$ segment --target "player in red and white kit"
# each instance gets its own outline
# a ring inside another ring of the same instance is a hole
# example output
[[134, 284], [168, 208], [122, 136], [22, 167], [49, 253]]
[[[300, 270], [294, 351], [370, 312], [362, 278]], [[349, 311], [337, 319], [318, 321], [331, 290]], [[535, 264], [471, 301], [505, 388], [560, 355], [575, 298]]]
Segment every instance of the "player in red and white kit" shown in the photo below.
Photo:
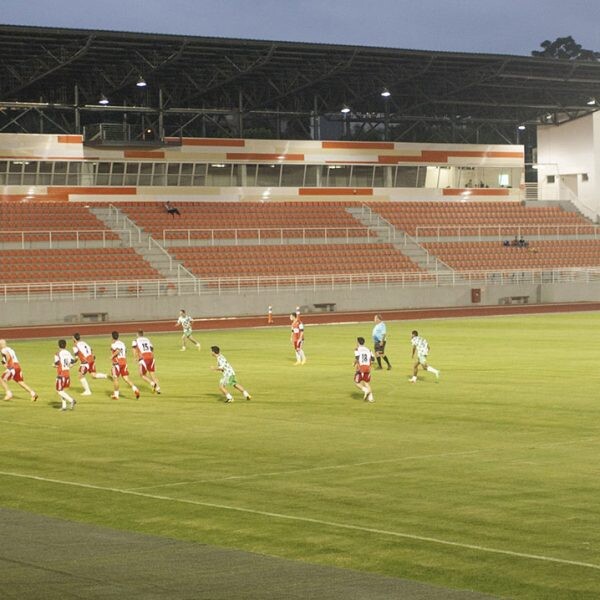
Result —
[[301, 320], [299, 313], [290, 313], [291, 329], [291, 335], [290, 340], [294, 348], [296, 359], [295, 365], [304, 365], [306, 362], [306, 357], [303, 350], [304, 338], [304, 325]]
[[80, 334], [76, 332], [73, 336], [74, 345], [73, 350], [73, 354], [76, 356], [80, 363], [79, 372], [79, 379], [84, 389], [81, 395], [86, 396], [92, 395], [86, 376], [89, 373], [94, 379], [106, 379], [107, 375], [104, 373], [98, 373], [96, 370], [95, 361], [95, 357], [90, 346], [85, 341], [81, 340]]
[[5, 370], [0, 377], [0, 382], [5, 392], [4, 400], [11, 400], [13, 395], [8, 386], [7, 381], [14, 380], [17, 384], [30, 393], [31, 401], [35, 401], [39, 398], [34, 390], [27, 385], [24, 381], [21, 367], [16, 354], [13, 349], [8, 346], [6, 340], [0, 338], [0, 353], [2, 364], [5, 364]]
[[375, 358], [371, 350], [365, 346], [365, 340], [362, 336], [357, 338], [358, 345], [355, 350], [354, 354], [355, 358], [354, 363], [355, 370], [354, 381], [355, 385], [362, 391], [364, 395], [363, 399], [368, 402], [374, 402], [373, 394], [370, 386], [371, 376], [371, 367]]
[[56, 382], [56, 389], [58, 394], [61, 399], [61, 410], [64, 411], [67, 409], [67, 401], [72, 411], [74, 409], [76, 402], [66, 391], [70, 386], [70, 367], [78, 361], [66, 348], [67, 342], [63, 339], [58, 340], [58, 351], [54, 358], [54, 365], [57, 369]]
[[113, 394], [111, 396], [112, 399], [119, 399], [119, 377], [122, 377], [125, 382], [129, 385], [137, 398], [141, 397], [138, 389], [129, 378], [129, 373], [126, 358], [126, 347], [124, 343], [119, 340], [119, 334], [117, 331], [113, 331], [111, 335], [113, 340], [111, 347], [111, 359], [112, 365], [111, 372], [113, 380], [114, 390]]
[[145, 337], [143, 330], [138, 330], [138, 337], [133, 340], [132, 345], [133, 351], [138, 360], [140, 377], [150, 384], [153, 393], [161, 394], [161, 392], [158, 380], [155, 374], [155, 365], [154, 348], [149, 338]]

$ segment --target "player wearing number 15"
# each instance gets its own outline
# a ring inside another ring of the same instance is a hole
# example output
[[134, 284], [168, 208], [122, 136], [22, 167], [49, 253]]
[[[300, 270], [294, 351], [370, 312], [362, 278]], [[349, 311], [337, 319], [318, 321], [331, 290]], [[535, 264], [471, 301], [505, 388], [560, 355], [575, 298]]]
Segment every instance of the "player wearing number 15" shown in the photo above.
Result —
[[364, 395], [363, 399], [368, 402], [374, 402], [372, 390], [370, 385], [371, 377], [371, 367], [374, 360], [374, 356], [370, 349], [365, 346], [365, 340], [362, 336], [357, 338], [358, 345], [355, 350], [354, 355], [354, 365], [355, 369], [354, 380], [355, 385], [362, 391]]
[[143, 330], [138, 330], [138, 337], [133, 340], [132, 345], [133, 351], [138, 360], [140, 377], [150, 385], [153, 393], [161, 394], [161, 392], [158, 380], [155, 374], [155, 367], [154, 348], [149, 338], [145, 337]]

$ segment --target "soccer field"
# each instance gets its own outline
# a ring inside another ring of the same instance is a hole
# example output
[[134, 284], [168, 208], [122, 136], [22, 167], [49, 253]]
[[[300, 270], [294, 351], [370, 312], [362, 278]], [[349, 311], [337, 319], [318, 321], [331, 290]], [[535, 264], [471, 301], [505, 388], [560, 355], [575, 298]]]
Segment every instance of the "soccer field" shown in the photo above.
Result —
[[[456, 589], [470, 589], [511, 598], [598, 598], [600, 587], [600, 404], [598, 400], [600, 350], [593, 333], [600, 325], [600, 313], [388, 322], [388, 354], [394, 369], [373, 372], [374, 404], [365, 403], [353, 383], [353, 349], [360, 334], [370, 343], [371, 323], [311, 326], [306, 318], [306, 365], [295, 367], [288, 327], [199, 332], [202, 350], [181, 352], [178, 334], [153, 335], [162, 395], [154, 396], [128, 363], [143, 396], [138, 401], [124, 384], [120, 401], [110, 400], [111, 380], [90, 380], [94, 396], [81, 398], [77, 376], [71, 378], [78, 405], [74, 411], [61, 412], [54, 386], [55, 340], [11, 342], [23, 365], [26, 380], [41, 396], [35, 405], [18, 386], [11, 384], [15, 399], [0, 404], [0, 506], [115, 528], [422, 581]], [[253, 397], [248, 403], [235, 391], [235, 403], [223, 404], [210, 348], [218, 344]], [[410, 333], [415, 328], [431, 343], [430, 363], [442, 371], [439, 384], [431, 373], [420, 372], [418, 384], [408, 383], [412, 368]], [[108, 371], [110, 336], [88, 338], [97, 355], [99, 370]], [[122, 336], [129, 348], [132, 336]]]

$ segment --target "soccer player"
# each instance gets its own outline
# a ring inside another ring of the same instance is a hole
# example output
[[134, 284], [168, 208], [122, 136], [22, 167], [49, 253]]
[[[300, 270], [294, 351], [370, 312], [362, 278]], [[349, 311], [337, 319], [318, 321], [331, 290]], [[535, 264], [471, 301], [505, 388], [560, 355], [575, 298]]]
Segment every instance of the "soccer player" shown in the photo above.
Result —
[[370, 385], [371, 375], [371, 366], [374, 360], [374, 356], [370, 349], [365, 346], [365, 339], [362, 337], [357, 337], [358, 346], [356, 348], [354, 354], [355, 358], [354, 363], [355, 370], [354, 383], [364, 394], [363, 399], [368, 402], [374, 402], [372, 390]]
[[132, 345], [133, 351], [138, 360], [140, 377], [150, 385], [153, 393], [161, 394], [161, 392], [158, 380], [155, 374], [155, 367], [154, 348], [149, 338], [145, 337], [143, 330], [138, 330], [138, 337], [133, 340]]
[[5, 392], [4, 400], [11, 400], [13, 395], [8, 386], [7, 382], [13, 380], [24, 389], [29, 392], [32, 401], [36, 401], [38, 397], [37, 393], [24, 382], [22, 370], [16, 354], [13, 349], [8, 346], [6, 340], [0, 338], [0, 352], [2, 364], [5, 364], [5, 371], [0, 377], [0, 382]]
[[90, 346], [85, 341], [81, 340], [80, 333], [77, 332], [73, 334], [74, 347], [72, 352], [79, 360], [80, 364], [78, 376], [84, 390], [81, 395], [86, 396], [90, 396], [91, 392], [89, 384], [86, 378], [86, 374], [89, 373], [93, 379], [107, 379], [107, 375], [104, 373], [98, 373], [96, 370], [95, 361], [95, 357]]
[[391, 365], [386, 355], [385, 351], [387, 330], [384, 322], [380, 314], [376, 314], [374, 318], [375, 325], [372, 332], [372, 336], [374, 344], [374, 350], [377, 363], [377, 369], [381, 370], [382, 366], [381, 359], [383, 358], [387, 365], [387, 370], [391, 370]]
[[124, 343], [119, 340], [119, 332], [113, 331], [111, 335], [113, 342], [111, 345], [111, 357], [112, 365], [111, 372], [113, 380], [114, 389], [111, 399], [119, 399], [119, 377], [122, 377], [125, 382], [129, 385], [134, 393], [136, 398], [140, 398], [140, 393], [138, 389], [129, 378], [129, 373], [126, 358], [126, 348]]
[[291, 337], [290, 339], [294, 349], [296, 357], [295, 365], [304, 365], [306, 362], [306, 357], [303, 350], [304, 338], [304, 326], [299, 314], [299, 312], [293, 312], [290, 314], [291, 328]]
[[232, 386], [236, 389], [241, 392], [246, 400], [251, 400], [251, 395], [237, 382], [235, 372], [234, 370], [227, 360], [220, 352], [220, 348], [217, 346], [212, 346], [211, 349], [212, 355], [217, 359], [217, 366], [212, 366], [211, 369], [222, 372], [222, 378], [220, 379], [219, 386], [220, 391], [224, 394], [226, 404], [235, 401], [226, 386]]
[[183, 330], [181, 351], [186, 351], [186, 344], [187, 340], [195, 344], [195, 345], [199, 351], [201, 348], [201, 344], [192, 337], [192, 327], [191, 325], [193, 321], [192, 317], [188, 315], [184, 309], [180, 309], [180, 315], [176, 323], [176, 326], [181, 326]]
[[413, 383], [417, 383], [417, 374], [419, 365], [425, 370], [433, 373], [438, 381], [440, 376], [440, 371], [429, 365], [427, 361], [428, 354], [430, 350], [430, 346], [425, 338], [420, 337], [417, 330], [413, 330], [411, 339], [412, 349], [412, 358], [414, 359], [416, 352], [417, 360], [414, 365], [413, 370], [413, 375], [409, 382]]
[[70, 386], [70, 367], [78, 361], [66, 348], [67, 343], [65, 339], [60, 339], [58, 342], [58, 351], [54, 358], [54, 365], [57, 369], [56, 382], [56, 389], [58, 394], [61, 399], [61, 410], [64, 411], [67, 409], [67, 401], [72, 411], [74, 409], [76, 402], [66, 391]]

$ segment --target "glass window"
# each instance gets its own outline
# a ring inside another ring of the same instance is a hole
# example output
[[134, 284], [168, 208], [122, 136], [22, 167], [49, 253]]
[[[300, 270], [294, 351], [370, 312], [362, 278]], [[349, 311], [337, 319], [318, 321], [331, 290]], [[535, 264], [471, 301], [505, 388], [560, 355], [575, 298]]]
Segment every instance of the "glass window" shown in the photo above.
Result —
[[373, 166], [353, 165], [352, 168], [351, 187], [371, 187], [373, 180]]
[[252, 164], [248, 164], [250, 165], [246, 165], [246, 186], [255, 186], [256, 184], [257, 169], [258, 165]]
[[374, 169], [373, 183], [373, 187], [388, 187], [388, 183], [386, 181], [386, 174], [390, 172], [391, 167], [385, 166], [375, 166]]
[[316, 187], [318, 184], [321, 166], [317, 165], [306, 165], [305, 171], [304, 186], [307, 187]]
[[125, 179], [124, 181], [125, 185], [129, 185], [134, 186], [138, 185], [138, 174], [140, 166], [140, 163], [135, 163], [131, 162], [126, 164], [125, 172]]
[[207, 165], [206, 185], [211, 186], [231, 186], [231, 164], [217, 163]]
[[396, 169], [396, 175], [394, 185], [394, 187], [416, 187], [417, 181], [417, 177], [418, 167], [408, 166], [398, 166]]
[[282, 170], [281, 185], [285, 187], [303, 187], [305, 166], [306, 165], [287, 164], [283, 164]]
[[350, 165], [330, 165], [325, 167], [327, 174], [327, 178], [326, 182], [322, 182], [321, 185], [327, 187], [348, 187], [350, 179]]
[[167, 185], [172, 186], [177, 186], [179, 183], [179, 172], [181, 167], [180, 163], [169, 163], [167, 166]]
[[281, 164], [270, 164], [262, 165], [258, 165], [257, 186], [278, 187], [280, 182]]
[[196, 186], [205, 186], [205, 181], [207, 165], [203, 163], [201, 164], [194, 164], [194, 172], [192, 185]]
[[143, 186], [150, 186], [152, 183], [152, 179], [153, 163], [140, 163], [140, 172], [138, 181], [138, 185]]
[[116, 186], [123, 185], [125, 167], [125, 163], [114, 162], [116, 163], [112, 163], [112, 168], [110, 180], [110, 185], [113, 186], [118, 185]]
[[8, 166], [8, 162], [6, 161], [0, 161], [0, 173], [6, 173]]
[[81, 167], [81, 163], [77, 162], [68, 162], [68, 167], [67, 184], [76, 186], [81, 185], [80, 174]]
[[166, 185], [165, 168], [165, 163], [153, 163], [154, 167], [152, 181], [152, 185], [157, 186], [162, 186]]

